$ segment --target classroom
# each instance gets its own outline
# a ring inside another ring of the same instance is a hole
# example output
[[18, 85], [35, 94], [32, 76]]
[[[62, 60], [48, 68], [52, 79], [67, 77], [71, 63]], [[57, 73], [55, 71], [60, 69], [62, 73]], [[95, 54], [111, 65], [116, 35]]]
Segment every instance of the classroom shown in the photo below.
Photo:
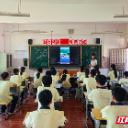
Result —
[[128, 0], [0, 0], [0, 128], [83, 128], [128, 128], [128, 34]]

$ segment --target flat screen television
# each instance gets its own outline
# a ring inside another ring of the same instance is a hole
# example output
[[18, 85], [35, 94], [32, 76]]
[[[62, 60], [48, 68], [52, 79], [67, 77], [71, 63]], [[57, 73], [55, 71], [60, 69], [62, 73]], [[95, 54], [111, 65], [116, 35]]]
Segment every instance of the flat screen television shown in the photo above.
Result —
[[50, 66], [58, 65], [62, 66], [75, 65], [80, 65], [80, 46], [52, 46], [54, 47], [50, 47]]

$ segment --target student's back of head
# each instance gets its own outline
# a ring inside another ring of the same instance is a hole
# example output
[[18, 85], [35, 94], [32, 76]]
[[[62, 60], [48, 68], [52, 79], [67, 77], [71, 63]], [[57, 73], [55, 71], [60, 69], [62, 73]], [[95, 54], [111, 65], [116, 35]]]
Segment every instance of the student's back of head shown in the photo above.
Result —
[[47, 90], [44, 90], [40, 92], [38, 96], [38, 98], [42, 106], [48, 106], [52, 101], [52, 95], [51, 91]]
[[49, 69], [47, 72], [46, 70], [46, 75], [51, 77], [51, 71]]
[[128, 75], [128, 71], [125, 71], [124, 74], [124, 75], [127, 79]]
[[97, 75], [100, 75], [99, 66], [97, 65], [93, 68], [95, 68]]
[[2, 80], [6, 80], [8, 78], [9, 81], [9, 73], [7, 72], [3, 72], [1, 75]]
[[51, 67], [50, 70], [51, 72], [56, 69], [53, 67]]
[[81, 66], [81, 72], [84, 72], [84, 66]]
[[103, 86], [104, 84], [105, 86], [106, 78], [104, 75], [97, 75], [96, 78], [96, 82], [101, 85]]
[[116, 66], [117, 65], [113, 64], [111, 66], [112, 71], [113, 69], [114, 71], [115, 78], [117, 78], [117, 73]]
[[91, 75], [92, 77], [96, 76], [96, 70], [94, 69], [91, 70]]
[[15, 74], [19, 74], [19, 69], [13, 69], [13, 73]]
[[52, 83], [52, 77], [46, 75], [46, 77], [45, 75], [42, 79], [42, 83], [43, 83], [45, 87], [50, 87], [50, 86]]
[[68, 72], [65, 68], [63, 71], [63, 74], [67, 74]]
[[24, 74], [22, 73], [25, 72], [25, 67], [21, 67], [21, 70], [20, 75]]
[[85, 74], [86, 78], [89, 78], [89, 68], [86, 68], [85, 70]]
[[42, 68], [38, 68], [37, 71], [38, 71], [36, 75], [37, 79], [40, 78], [40, 73], [42, 73], [43, 69]]
[[66, 80], [67, 75], [63, 74], [62, 77], [62, 82]]
[[113, 98], [112, 96], [114, 102], [116, 102], [120, 103], [124, 101], [127, 95], [127, 93], [125, 89], [120, 87], [116, 87], [112, 89], [112, 94]]
[[56, 75], [57, 71], [55, 69], [51, 71], [52, 76], [53, 75]]

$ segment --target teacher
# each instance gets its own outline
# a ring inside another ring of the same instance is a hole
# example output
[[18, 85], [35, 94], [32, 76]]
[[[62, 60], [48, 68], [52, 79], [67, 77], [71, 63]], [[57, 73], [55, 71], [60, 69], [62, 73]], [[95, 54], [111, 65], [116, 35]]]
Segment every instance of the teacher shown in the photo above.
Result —
[[92, 69], [90, 70], [94, 69], [94, 68], [97, 64], [97, 60], [94, 53], [93, 53], [91, 57], [92, 59], [91, 60], [91, 64], [88, 66]]

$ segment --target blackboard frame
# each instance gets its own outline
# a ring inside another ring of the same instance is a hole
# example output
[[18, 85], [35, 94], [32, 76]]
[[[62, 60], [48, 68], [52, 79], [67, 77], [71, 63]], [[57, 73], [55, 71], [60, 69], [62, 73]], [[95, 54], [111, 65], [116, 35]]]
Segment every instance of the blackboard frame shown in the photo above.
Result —
[[41, 46], [44, 47], [48, 47], [48, 68], [42, 68], [45, 69], [49, 69], [50, 68], [49, 63], [49, 47], [60, 46], [80, 46], [80, 65], [76, 66], [72, 65], [68, 66], [62, 66], [60, 67], [56, 66], [53, 67], [57, 68], [77, 68], [81, 66], [82, 66], [82, 46], [100, 46], [101, 48], [101, 67], [99, 68], [102, 68], [102, 45], [28, 45], [28, 49], [29, 63], [29, 69], [34, 69], [34, 70], [38, 68], [32, 68], [30, 67], [31, 57], [31, 47], [37, 47]]

